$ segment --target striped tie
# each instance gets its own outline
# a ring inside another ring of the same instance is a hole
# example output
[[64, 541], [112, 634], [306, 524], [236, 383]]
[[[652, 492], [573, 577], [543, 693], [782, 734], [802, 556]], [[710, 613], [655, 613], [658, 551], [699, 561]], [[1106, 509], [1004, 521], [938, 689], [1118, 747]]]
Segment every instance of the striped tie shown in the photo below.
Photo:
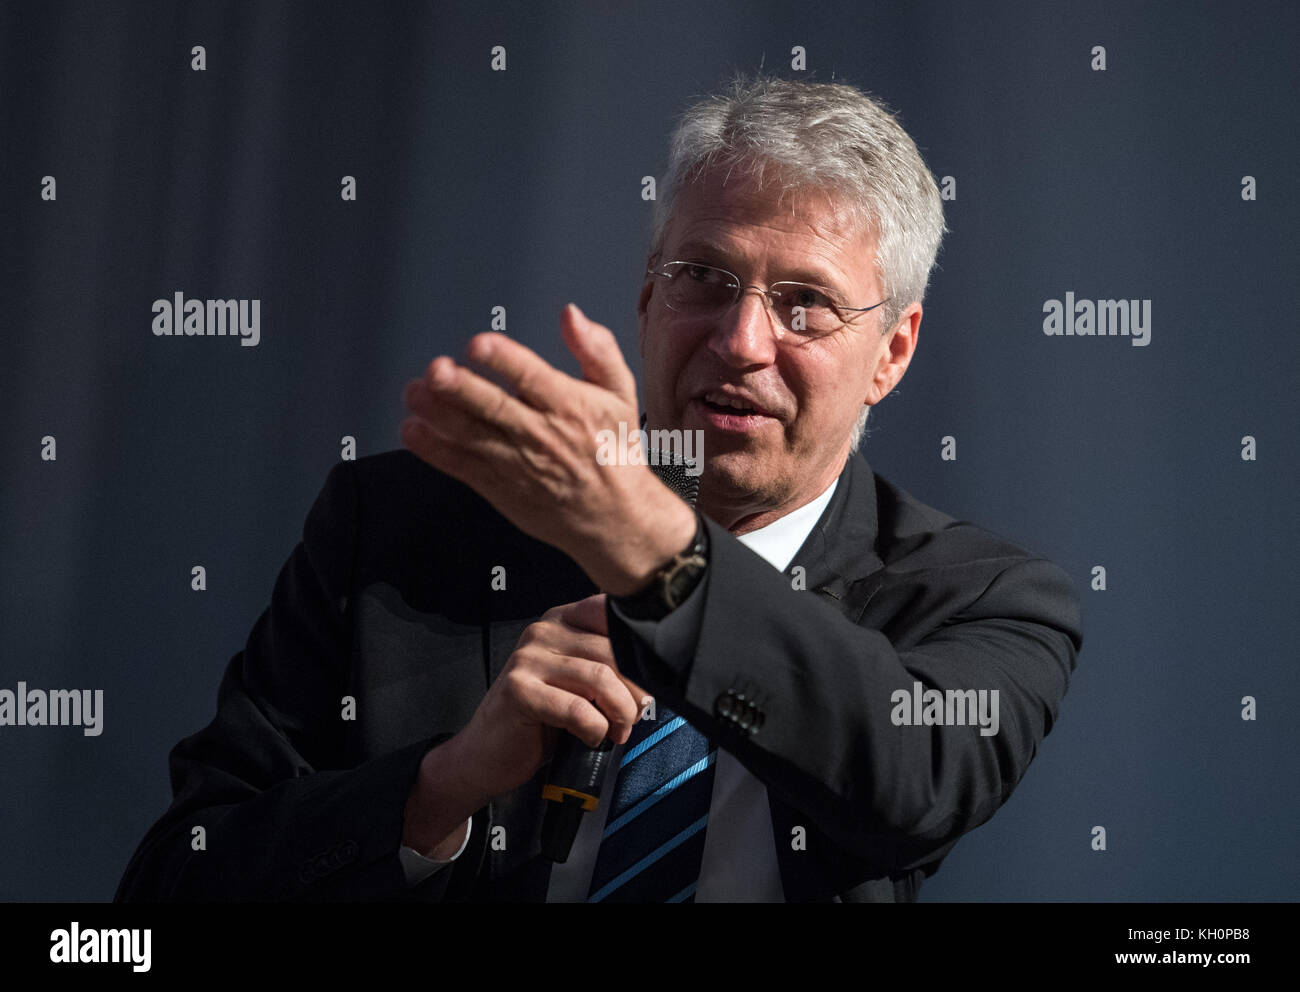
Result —
[[588, 902], [693, 902], [703, 852], [717, 751], [700, 732], [662, 705], [658, 707], [656, 720], [639, 720], [627, 742], [591, 883]]

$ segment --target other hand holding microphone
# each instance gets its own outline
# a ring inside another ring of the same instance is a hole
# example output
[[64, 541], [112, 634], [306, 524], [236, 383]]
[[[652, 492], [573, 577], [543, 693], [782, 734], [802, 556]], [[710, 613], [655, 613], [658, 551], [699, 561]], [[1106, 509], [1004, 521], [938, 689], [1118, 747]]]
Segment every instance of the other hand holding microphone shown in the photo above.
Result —
[[436, 859], [450, 856], [459, 846], [466, 819], [492, 798], [506, 793], [529, 781], [554, 752], [559, 730], [567, 731], [588, 748], [597, 749], [605, 742], [625, 743], [649, 694], [619, 673], [609, 642], [604, 593], [551, 609], [523, 632], [504, 669], [486, 693], [466, 728], [426, 754], [406, 806], [403, 843]]

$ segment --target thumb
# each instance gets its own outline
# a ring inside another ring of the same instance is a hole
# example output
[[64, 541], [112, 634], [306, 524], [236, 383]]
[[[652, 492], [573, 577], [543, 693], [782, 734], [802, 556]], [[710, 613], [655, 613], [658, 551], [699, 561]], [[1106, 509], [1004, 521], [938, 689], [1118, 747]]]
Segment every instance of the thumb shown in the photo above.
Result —
[[622, 397], [632, 406], [636, 407], [636, 389], [635, 378], [625, 361], [614, 335], [608, 328], [587, 318], [575, 304], [569, 302], [562, 312], [562, 334], [566, 345], [579, 362], [584, 380], [607, 389]]

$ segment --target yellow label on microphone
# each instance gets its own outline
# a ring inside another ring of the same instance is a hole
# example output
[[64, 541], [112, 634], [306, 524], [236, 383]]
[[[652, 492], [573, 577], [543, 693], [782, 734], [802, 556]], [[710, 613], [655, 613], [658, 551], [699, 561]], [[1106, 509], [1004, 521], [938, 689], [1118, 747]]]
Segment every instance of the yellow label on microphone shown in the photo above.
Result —
[[582, 799], [582, 807], [584, 811], [594, 810], [598, 804], [598, 797], [575, 790], [549, 784], [543, 786], [542, 794], [544, 799], [562, 803], [566, 795]]

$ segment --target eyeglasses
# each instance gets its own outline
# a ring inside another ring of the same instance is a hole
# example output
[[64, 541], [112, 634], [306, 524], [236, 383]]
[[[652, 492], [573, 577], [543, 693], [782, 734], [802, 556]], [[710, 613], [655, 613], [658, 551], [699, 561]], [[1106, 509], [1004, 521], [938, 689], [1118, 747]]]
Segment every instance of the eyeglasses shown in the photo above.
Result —
[[831, 333], [855, 319], [857, 314], [868, 312], [888, 302], [889, 298], [869, 307], [849, 307], [838, 301], [828, 289], [800, 282], [782, 281], [774, 283], [765, 291], [756, 285], [744, 286], [734, 274], [721, 268], [694, 262], [674, 261], [647, 269], [647, 274], [666, 280], [664, 302], [673, 311], [698, 316], [714, 316], [729, 310], [740, 298], [744, 289], [756, 289], [769, 301], [782, 329], [809, 338]]

